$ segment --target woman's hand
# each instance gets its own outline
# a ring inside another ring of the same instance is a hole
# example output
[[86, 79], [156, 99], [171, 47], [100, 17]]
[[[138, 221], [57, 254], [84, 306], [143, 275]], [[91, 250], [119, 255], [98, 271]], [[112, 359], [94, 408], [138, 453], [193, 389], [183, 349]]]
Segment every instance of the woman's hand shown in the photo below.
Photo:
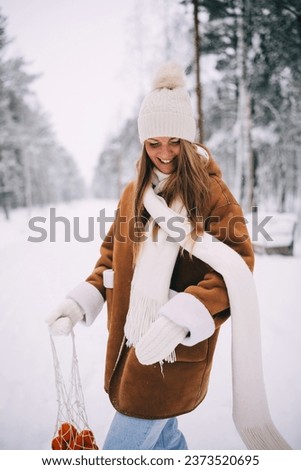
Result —
[[46, 321], [49, 326], [49, 330], [51, 335], [68, 335], [76, 324], [76, 323], [84, 318], [84, 313], [82, 309], [74, 300], [70, 298], [65, 298], [58, 306], [47, 318]]
[[139, 341], [136, 347], [136, 355], [140, 363], [146, 365], [150, 365], [165, 359], [186, 336], [188, 332], [187, 328], [178, 325], [164, 316], [163, 316], [154, 322], [149, 330]]
[[175, 295], [159, 310], [159, 319], [155, 321], [149, 330], [139, 341], [136, 347], [136, 354], [140, 363], [147, 365], [153, 364], [166, 358], [176, 347], [180, 343], [186, 346], [190, 347], [210, 337], [215, 332], [215, 324], [211, 315], [202, 302], [192, 295], [188, 293], [183, 292]]

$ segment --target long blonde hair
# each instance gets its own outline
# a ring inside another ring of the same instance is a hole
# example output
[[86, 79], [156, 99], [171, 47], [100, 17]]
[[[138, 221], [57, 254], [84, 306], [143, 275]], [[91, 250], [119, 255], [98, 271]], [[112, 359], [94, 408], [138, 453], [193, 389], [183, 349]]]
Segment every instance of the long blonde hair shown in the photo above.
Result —
[[[177, 168], [168, 178], [160, 195], [164, 198], [169, 207], [175, 199], [181, 199], [186, 209], [191, 223], [198, 235], [202, 233], [204, 228], [202, 221], [208, 201], [209, 191], [209, 176], [207, 168], [209, 159], [201, 155], [197, 150], [196, 145], [180, 138], [180, 152], [177, 158]], [[144, 232], [144, 228], [149, 216], [143, 205], [143, 198], [145, 189], [150, 183], [154, 166], [148, 155], [144, 145], [142, 153], [137, 165], [138, 174], [137, 175], [136, 192], [134, 204], [136, 242], [142, 239], [141, 236]], [[134, 251], [137, 254], [139, 243], [135, 243]], [[197, 144], [200, 146], [210, 155], [209, 151], [203, 145]]]

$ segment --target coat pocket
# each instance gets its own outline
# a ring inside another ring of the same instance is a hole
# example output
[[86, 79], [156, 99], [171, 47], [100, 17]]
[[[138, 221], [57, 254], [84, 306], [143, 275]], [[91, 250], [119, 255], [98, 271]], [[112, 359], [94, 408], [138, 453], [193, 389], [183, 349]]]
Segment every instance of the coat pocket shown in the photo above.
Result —
[[209, 344], [208, 339], [207, 339], [191, 347], [182, 345], [182, 344], [178, 345], [175, 351], [176, 353], [176, 362], [201, 362], [207, 359]]

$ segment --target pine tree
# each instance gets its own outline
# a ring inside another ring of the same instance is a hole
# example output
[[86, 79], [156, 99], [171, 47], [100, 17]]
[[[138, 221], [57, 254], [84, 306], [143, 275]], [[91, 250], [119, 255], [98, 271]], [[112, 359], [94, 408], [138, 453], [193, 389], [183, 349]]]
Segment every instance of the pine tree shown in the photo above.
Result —
[[[216, 68], [220, 73], [220, 80], [213, 83], [204, 92], [205, 116], [205, 126], [208, 145], [212, 142], [217, 151], [221, 152], [221, 159], [231, 184], [246, 209], [255, 204], [263, 203], [278, 210], [296, 210], [297, 192], [297, 184], [291, 168], [300, 173], [297, 155], [301, 131], [300, 124], [301, 42], [301, 6], [299, 0], [273, 0], [267, 3], [262, 0], [198, 0], [199, 9], [207, 20], [202, 23], [202, 55], [215, 56]], [[236, 159], [233, 159], [233, 149], [236, 144]]]
[[28, 73], [26, 61], [21, 57], [4, 60], [4, 51], [9, 43], [5, 30], [6, 26], [6, 20], [0, 12], [0, 198], [8, 216], [8, 198], [11, 207], [23, 206], [28, 207], [35, 204], [43, 204], [81, 197], [84, 189], [82, 179], [72, 157], [58, 144], [48, 118], [42, 110], [35, 95], [30, 88], [37, 76]]

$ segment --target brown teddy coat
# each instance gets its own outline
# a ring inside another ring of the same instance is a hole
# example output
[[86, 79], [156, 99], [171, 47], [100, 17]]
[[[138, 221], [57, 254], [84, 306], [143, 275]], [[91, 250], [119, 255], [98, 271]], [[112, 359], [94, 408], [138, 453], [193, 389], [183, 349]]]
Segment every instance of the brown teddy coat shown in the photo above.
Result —
[[[194, 295], [202, 302], [213, 316], [216, 327], [215, 333], [209, 338], [191, 347], [180, 345], [176, 348], [176, 363], [164, 363], [162, 373], [159, 363], [148, 366], [142, 365], [138, 362], [134, 348], [129, 348], [125, 345], [124, 326], [129, 305], [130, 290], [133, 273], [134, 207], [135, 183], [131, 182], [125, 189], [120, 200], [115, 220], [101, 246], [101, 255], [92, 273], [86, 280], [98, 289], [107, 302], [109, 332], [106, 357], [105, 388], [115, 409], [126, 415], [148, 419], [160, 419], [179, 415], [190, 411], [197, 407], [206, 395], [215, 348], [221, 324], [230, 316], [228, 295], [223, 278], [208, 265], [196, 258], [190, 258], [187, 252], [178, 256], [173, 273], [170, 288], [179, 292], [186, 292]], [[241, 209], [221, 177], [221, 173], [215, 161], [211, 158], [208, 168], [210, 176], [210, 201], [208, 213], [204, 214], [205, 230], [231, 247], [241, 255], [251, 270], [253, 270], [254, 258], [252, 247]], [[114, 289], [106, 289], [103, 284], [103, 273], [105, 269], [114, 269]]]

